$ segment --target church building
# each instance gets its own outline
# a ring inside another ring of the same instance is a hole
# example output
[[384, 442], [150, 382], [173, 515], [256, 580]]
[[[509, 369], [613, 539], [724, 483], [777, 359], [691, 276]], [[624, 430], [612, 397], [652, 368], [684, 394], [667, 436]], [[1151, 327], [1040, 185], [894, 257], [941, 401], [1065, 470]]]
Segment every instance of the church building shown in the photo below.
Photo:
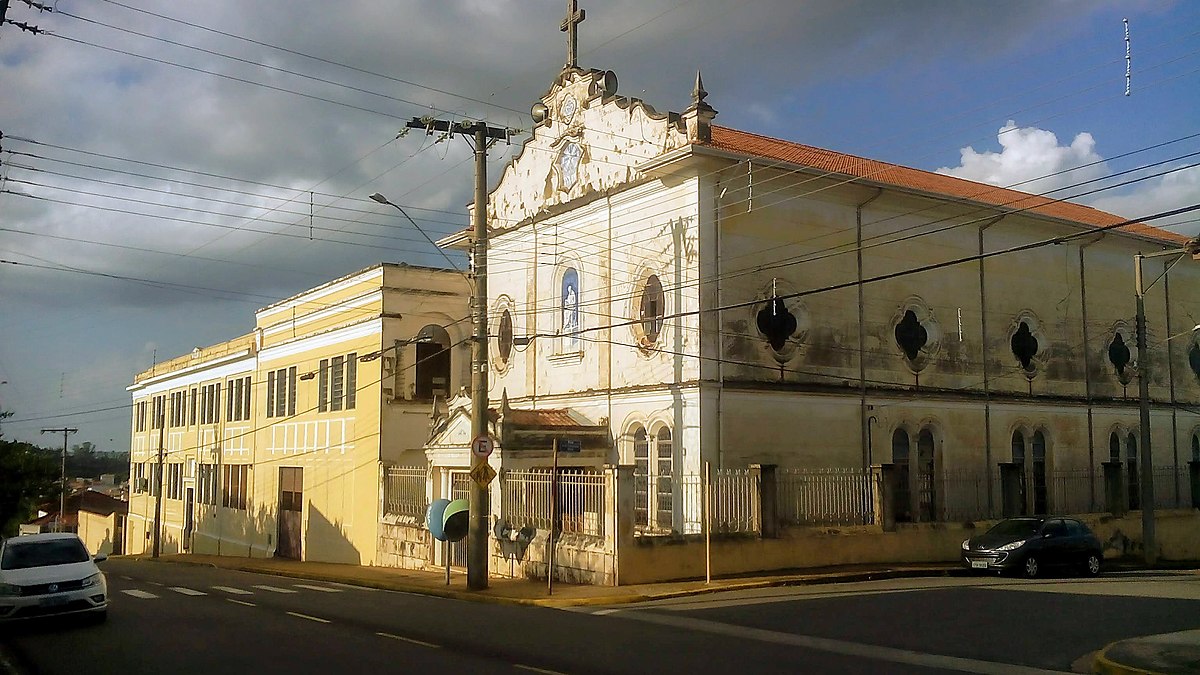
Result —
[[[661, 112], [639, 99], [620, 95], [614, 72], [577, 67], [572, 59], [532, 109], [534, 132], [487, 198], [491, 405], [511, 411], [551, 411], [570, 416], [581, 429], [607, 429], [612, 446], [576, 463], [633, 465], [639, 527], [690, 533], [696, 501], [681, 499], [682, 485], [705, 470], [760, 465], [869, 472], [874, 465], [891, 465], [899, 479], [898, 520], [953, 520], [965, 499], [997, 513], [1002, 499], [1016, 499], [1015, 513], [1103, 508], [1102, 463], [1119, 463], [1128, 484], [1128, 508], [1137, 509], [1139, 471], [1161, 472], [1155, 491], [1165, 503], [1183, 503], [1189, 461], [1200, 460], [1200, 319], [1200, 267], [1186, 254], [1187, 237], [1081, 205], [722, 127], [699, 74], [684, 112]], [[1148, 332], [1147, 354], [1138, 353], [1135, 339], [1134, 254], [1179, 250], [1179, 255], [1144, 260]], [[1154, 467], [1139, 466], [1138, 375], [1149, 372]], [[547, 466], [548, 440], [537, 446], [499, 447], [497, 466]], [[456, 454], [444, 435], [434, 437], [438, 462], [470, 466], [461, 429]], [[1000, 473], [1013, 475], [1016, 495], [1001, 496]], [[469, 231], [439, 242], [466, 249]]]

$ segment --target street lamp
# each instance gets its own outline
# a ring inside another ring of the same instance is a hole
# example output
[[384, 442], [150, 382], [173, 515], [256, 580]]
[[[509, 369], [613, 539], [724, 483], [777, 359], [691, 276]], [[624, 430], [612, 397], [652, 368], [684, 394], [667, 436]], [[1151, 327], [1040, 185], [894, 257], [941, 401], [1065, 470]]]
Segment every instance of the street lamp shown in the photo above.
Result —
[[1139, 253], [1134, 255], [1134, 273], [1136, 304], [1136, 341], [1138, 352], [1138, 360], [1140, 437], [1140, 453], [1139, 462], [1142, 466], [1141, 487], [1141, 497], [1144, 559], [1147, 565], [1155, 565], [1157, 556], [1155, 529], [1153, 471], [1150, 426], [1148, 361], [1147, 356], [1147, 334], [1144, 295], [1147, 288], [1143, 283], [1142, 260], [1148, 258], [1177, 255], [1177, 259], [1169, 265], [1163, 275], [1180, 260], [1189, 255], [1200, 261], [1200, 237], [1190, 241], [1182, 248], [1170, 249], [1147, 255]]
[[385, 196], [378, 192], [369, 195], [370, 199], [378, 203], [391, 206], [400, 212], [418, 231], [447, 261], [453, 269], [462, 273], [462, 271], [458, 266], [446, 253], [421, 227], [402, 207], [392, 202]]

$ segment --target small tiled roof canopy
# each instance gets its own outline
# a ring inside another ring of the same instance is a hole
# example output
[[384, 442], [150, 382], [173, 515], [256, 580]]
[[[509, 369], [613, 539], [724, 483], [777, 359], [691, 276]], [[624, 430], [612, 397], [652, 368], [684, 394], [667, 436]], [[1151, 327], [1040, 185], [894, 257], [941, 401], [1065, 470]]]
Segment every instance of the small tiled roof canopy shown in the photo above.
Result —
[[[832, 175], [866, 179], [875, 183], [1015, 210], [1025, 210], [1040, 215], [1096, 227], [1112, 226], [1127, 219], [1089, 207], [931, 172], [868, 159], [719, 126], [713, 125], [711, 129], [711, 141], [704, 145], [732, 153], [749, 155], [791, 164], [811, 167]], [[1140, 223], [1135, 223], [1116, 229], [1173, 244], [1181, 244], [1189, 241], [1188, 237]]]

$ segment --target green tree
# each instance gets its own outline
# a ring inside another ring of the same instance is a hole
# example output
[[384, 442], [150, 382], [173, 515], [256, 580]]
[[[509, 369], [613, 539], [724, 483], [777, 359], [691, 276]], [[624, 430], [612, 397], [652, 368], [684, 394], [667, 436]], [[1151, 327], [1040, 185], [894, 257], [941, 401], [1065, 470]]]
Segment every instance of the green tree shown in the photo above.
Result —
[[0, 536], [11, 536], [16, 534], [21, 523], [31, 519], [38, 504], [59, 496], [59, 467], [44, 450], [26, 442], [10, 441], [0, 438]]

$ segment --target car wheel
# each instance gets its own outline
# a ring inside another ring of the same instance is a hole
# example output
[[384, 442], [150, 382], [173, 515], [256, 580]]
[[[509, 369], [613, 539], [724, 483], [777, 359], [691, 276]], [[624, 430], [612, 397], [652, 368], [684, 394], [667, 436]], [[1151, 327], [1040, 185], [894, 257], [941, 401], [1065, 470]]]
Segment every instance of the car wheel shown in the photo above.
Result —
[[1024, 561], [1022, 569], [1023, 575], [1027, 578], [1036, 578], [1040, 571], [1039, 561], [1036, 556], [1030, 554]]
[[1102, 563], [1100, 554], [1090, 553], [1085, 560], [1084, 571], [1087, 576], [1093, 577], [1098, 576], [1101, 570]]

